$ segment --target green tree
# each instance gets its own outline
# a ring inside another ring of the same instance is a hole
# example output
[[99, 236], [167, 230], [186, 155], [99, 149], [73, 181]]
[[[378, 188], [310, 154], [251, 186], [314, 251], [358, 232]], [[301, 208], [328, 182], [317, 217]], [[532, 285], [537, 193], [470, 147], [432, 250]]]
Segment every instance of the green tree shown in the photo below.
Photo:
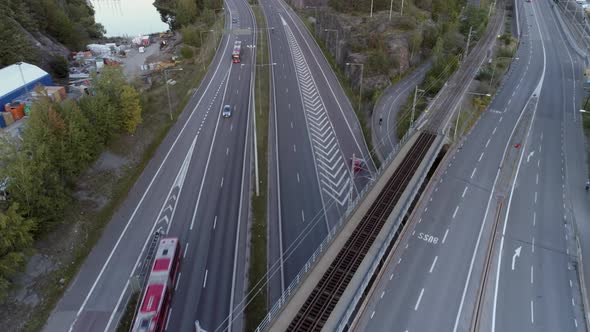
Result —
[[118, 131], [120, 127], [117, 121], [118, 115], [116, 106], [105, 93], [98, 91], [95, 96], [86, 96], [79, 100], [79, 106], [82, 112], [92, 125], [94, 129], [98, 144], [102, 146], [106, 145], [110, 141], [114, 134]]
[[135, 89], [128, 85], [123, 88], [120, 95], [121, 103], [120, 108], [122, 113], [124, 117], [123, 122], [123, 129], [129, 133], [134, 133], [137, 127], [142, 121], [141, 115], [142, 109], [140, 103], [140, 99], [139, 95]]
[[180, 26], [184, 26], [190, 24], [194, 22], [198, 15], [198, 11], [197, 4], [195, 0], [178, 0], [176, 14], [176, 21]]
[[10, 279], [24, 264], [26, 256], [25, 251], [33, 244], [33, 235], [36, 225], [32, 219], [24, 218], [19, 212], [19, 205], [16, 203], [10, 206], [5, 212], [0, 213], [0, 242], [0, 301], [4, 298], [11, 284]]

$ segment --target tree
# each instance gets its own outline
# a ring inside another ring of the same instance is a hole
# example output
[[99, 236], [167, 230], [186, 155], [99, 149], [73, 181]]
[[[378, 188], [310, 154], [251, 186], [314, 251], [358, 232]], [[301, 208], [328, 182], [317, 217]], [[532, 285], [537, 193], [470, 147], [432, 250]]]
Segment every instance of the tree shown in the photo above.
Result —
[[98, 91], [95, 96], [86, 96], [79, 100], [79, 106], [82, 112], [92, 125], [96, 136], [97, 142], [102, 146], [106, 145], [120, 128], [117, 121], [117, 108], [115, 105], [104, 92]]
[[198, 11], [197, 4], [195, 0], [178, 0], [176, 14], [176, 20], [179, 25], [182, 26], [188, 25], [194, 22], [198, 15]]
[[11, 284], [10, 278], [24, 265], [26, 255], [25, 250], [29, 248], [33, 242], [33, 235], [36, 225], [32, 219], [24, 218], [19, 212], [19, 208], [18, 204], [12, 204], [7, 211], [0, 213], [0, 242], [0, 301], [4, 298]]
[[135, 89], [128, 85], [123, 88], [120, 98], [121, 102], [120, 108], [123, 115], [123, 129], [129, 133], [134, 133], [137, 127], [142, 121], [141, 115], [142, 109], [140, 103], [140, 99], [139, 95]]

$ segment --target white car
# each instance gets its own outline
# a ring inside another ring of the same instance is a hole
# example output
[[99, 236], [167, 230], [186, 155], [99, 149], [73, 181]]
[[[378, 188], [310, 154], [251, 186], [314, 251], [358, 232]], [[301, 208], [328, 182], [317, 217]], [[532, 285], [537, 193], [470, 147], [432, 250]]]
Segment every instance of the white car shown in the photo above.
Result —
[[230, 105], [225, 105], [222, 112], [222, 116], [225, 118], [227, 118], [231, 117], [232, 111]]

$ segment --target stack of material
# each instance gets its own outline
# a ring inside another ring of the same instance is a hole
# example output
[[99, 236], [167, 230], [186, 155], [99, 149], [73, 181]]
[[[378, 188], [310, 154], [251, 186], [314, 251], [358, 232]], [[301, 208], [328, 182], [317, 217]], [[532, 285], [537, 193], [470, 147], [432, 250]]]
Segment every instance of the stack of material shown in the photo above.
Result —
[[2, 112], [2, 116], [6, 126], [10, 126], [13, 122], [14, 124], [14, 120], [11, 113], [9, 112]]
[[15, 102], [5, 104], [5, 111], [10, 113], [12, 116], [13, 120], [20, 120], [25, 114], [24, 110], [25, 106], [25, 103], [22, 103], [17, 101]]
[[50, 97], [53, 101], [58, 102], [63, 101], [66, 97], [66, 91], [64, 87], [62, 86], [47, 86], [45, 87], [44, 87], [41, 93], [33, 92], [32, 91], [32, 95], [34, 98], [38, 98], [44, 96]]

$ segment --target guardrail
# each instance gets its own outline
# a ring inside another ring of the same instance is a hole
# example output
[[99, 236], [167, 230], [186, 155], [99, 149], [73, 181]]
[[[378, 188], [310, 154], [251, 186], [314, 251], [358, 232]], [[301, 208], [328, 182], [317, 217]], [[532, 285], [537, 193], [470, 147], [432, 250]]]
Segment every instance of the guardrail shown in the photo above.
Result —
[[[391, 228], [385, 240], [382, 244], [378, 252], [374, 257], [370, 267], [365, 274], [362, 281], [361, 286], [357, 289], [353, 298], [348, 304], [347, 308], [344, 315], [340, 319], [337, 329], [337, 332], [344, 331], [349, 323], [351, 316], [355, 314], [355, 310], [359, 302], [362, 298], [371, 279], [379, 267], [381, 261], [386, 254], [387, 250], [393, 239], [399, 232], [402, 218], [407, 212], [415, 197], [420, 189], [420, 185], [425, 179], [429, 171], [430, 167], [434, 162], [438, 154], [439, 153], [432, 153], [427, 166], [423, 170], [418, 180], [418, 184], [413, 186], [411, 194], [407, 196], [402, 208], [399, 212], [397, 216], [395, 216], [398, 220]], [[436, 149], [438, 151], [442, 148], [443, 140], [441, 139]]]
[[409, 139], [416, 132], [415, 128], [410, 128], [398, 143], [394, 149], [390, 152], [384, 163], [374, 173], [369, 181], [359, 193], [354, 200], [351, 201], [347, 209], [336, 224], [331, 228], [326, 236], [286, 289], [283, 292], [280, 297], [271, 308], [265, 317], [261, 322], [255, 331], [258, 332], [266, 330], [275, 317], [281, 310], [283, 306], [292, 296], [310, 271], [312, 266], [322, 255], [342, 228], [345, 223], [352, 214], [358, 208], [359, 204], [363, 201], [367, 194], [375, 185], [386, 168], [388, 168], [399, 151]]

